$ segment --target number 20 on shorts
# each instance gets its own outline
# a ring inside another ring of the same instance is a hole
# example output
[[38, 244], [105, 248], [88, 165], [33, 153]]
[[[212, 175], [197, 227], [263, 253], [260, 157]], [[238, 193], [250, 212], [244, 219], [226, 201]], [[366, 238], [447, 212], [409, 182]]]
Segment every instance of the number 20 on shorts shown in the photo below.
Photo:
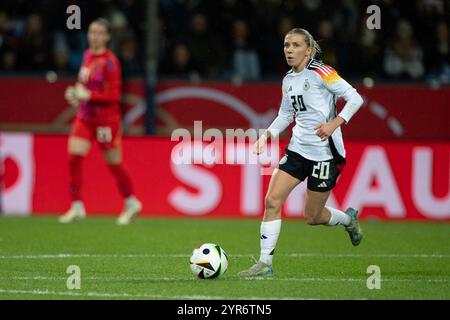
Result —
[[330, 162], [318, 162], [317, 164], [313, 166], [312, 176], [319, 179], [327, 179], [329, 178], [329, 174]]

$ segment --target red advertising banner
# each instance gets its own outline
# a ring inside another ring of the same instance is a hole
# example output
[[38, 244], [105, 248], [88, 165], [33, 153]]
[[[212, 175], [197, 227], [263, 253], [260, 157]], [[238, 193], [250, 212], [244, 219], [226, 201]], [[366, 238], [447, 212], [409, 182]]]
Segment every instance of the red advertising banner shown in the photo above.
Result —
[[[241, 86], [235, 86], [228, 84], [202, 84], [202, 85], [163, 83], [158, 86], [157, 103], [164, 112], [159, 117], [161, 121], [165, 120], [164, 115], [167, 115], [166, 126], [170, 125], [172, 130], [177, 127], [192, 127], [193, 121], [201, 119], [205, 127], [233, 128], [267, 128], [276, 116], [278, 112], [281, 96], [281, 84], [248, 84]], [[364, 105], [352, 120], [352, 125], [343, 127], [344, 137], [358, 139], [450, 139], [450, 110], [447, 102], [450, 98], [450, 87], [434, 90], [425, 86], [414, 86], [400, 85], [396, 86], [380, 85], [372, 88], [355, 86], [364, 99]], [[338, 108], [343, 105], [343, 101], [339, 101]]]
[[[264, 197], [270, 177], [270, 170], [255, 164], [176, 164], [172, 159], [182, 145], [167, 138], [126, 137], [124, 141], [124, 162], [130, 173], [135, 186], [136, 194], [144, 203], [142, 216], [205, 217], [261, 217], [264, 209]], [[417, 219], [450, 220], [450, 143], [426, 142], [416, 143], [384, 142], [377, 144], [361, 141], [346, 144], [348, 163], [329, 199], [329, 205], [344, 209], [351, 206], [362, 210], [362, 218], [391, 219]], [[23, 134], [0, 134], [0, 153], [4, 170], [2, 177], [2, 207], [4, 212], [43, 214], [59, 214], [65, 211], [70, 203], [68, 187], [67, 137]], [[115, 182], [102, 158], [99, 149], [95, 146], [84, 163], [84, 185], [83, 194], [88, 214], [118, 214], [122, 207], [122, 202]], [[295, 218], [302, 217], [306, 183], [301, 183], [290, 195], [283, 208], [284, 217]], [[233, 145], [224, 143], [222, 151], [225, 162], [229, 163], [231, 151], [239, 149], [245, 152], [246, 145]], [[205, 147], [200, 143], [193, 150], [192, 156], [194, 160], [205, 161]], [[288, 141], [283, 141], [280, 146], [278, 158], [282, 155]]]
[[[246, 84], [238, 86], [228, 83], [204, 83], [196, 84], [181, 82], [160, 82], [157, 87], [156, 100], [158, 107], [156, 111], [157, 125], [157, 134], [168, 135], [176, 128], [181, 127], [192, 128], [194, 120], [202, 120], [205, 128], [211, 127], [223, 129], [228, 128], [267, 128], [278, 112], [281, 95], [281, 83], [268, 83]], [[349, 139], [429, 139], [450, 140], [450, 109], [447, 104], [450, 99], [450, 87], [435, 89], [427, 86], [411, 85], [377, 85], [371, 88], [356, 85], [357, 89], [365, 99], [362, 109], [353, 117], [351, 125], [343, 127], [344, 136]], [[52, 82], [40, 79], [18, 78], [1, 78], [0, 86], [0, 128], [39, 132], [67, 132], [74, 113], [64, 100], [64, 88], [73, 83], [73, 79], [62, 79]], [[146, 106], [144, 98], [144, 82], [136, 80], [125, 83], [122, 97], [125, 132], [133, 134], [142, 133]]]

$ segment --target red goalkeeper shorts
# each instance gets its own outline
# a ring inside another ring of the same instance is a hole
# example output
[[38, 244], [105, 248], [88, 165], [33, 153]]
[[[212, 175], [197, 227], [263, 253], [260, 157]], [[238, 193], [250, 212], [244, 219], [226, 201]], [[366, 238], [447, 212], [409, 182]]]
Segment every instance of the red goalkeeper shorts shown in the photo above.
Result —
[[77, 137], [85, 139], [91, 142], [96, 141], [100, 144], [99, 145], [102, 150], [107, 150], [120, 147], [122, 138], [121, 125], [120, 120], [108, 121], [89, 120], [83, 119], [76, 117], [72, 128], [71, 135]]

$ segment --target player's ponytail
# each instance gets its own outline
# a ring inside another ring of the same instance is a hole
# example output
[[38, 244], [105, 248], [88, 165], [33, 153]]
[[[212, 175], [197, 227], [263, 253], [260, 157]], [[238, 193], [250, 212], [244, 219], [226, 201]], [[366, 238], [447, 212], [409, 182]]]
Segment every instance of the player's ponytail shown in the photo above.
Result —
[[312, 35], [305, 29], [299, 28], [295, 28], [290, 30], [287, 34], [299, 34], [304, 36], [305, 40], [306, 43], [309, 48], [312, 48], [312, 51], [311, 58], [318, 58], [322, 52], [322, 51], [319, 45]]

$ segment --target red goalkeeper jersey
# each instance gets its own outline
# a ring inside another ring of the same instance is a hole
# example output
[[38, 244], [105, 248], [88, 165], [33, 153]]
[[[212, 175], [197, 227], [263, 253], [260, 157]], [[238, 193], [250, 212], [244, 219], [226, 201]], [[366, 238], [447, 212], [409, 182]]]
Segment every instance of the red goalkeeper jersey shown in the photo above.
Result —
[[85, 85], [87, 89], [91, 91], [91, 97], [89, 101], [81, 102], [78, 117], [85, 120], [112, 121], [120, 119], [121, 76], [121, 67], [119, 62], [115, 55], [109, 49], [101, 54], [95, 56], [89, 49], [84, 52], [83, 61], [78, 76], [78, 80]]

